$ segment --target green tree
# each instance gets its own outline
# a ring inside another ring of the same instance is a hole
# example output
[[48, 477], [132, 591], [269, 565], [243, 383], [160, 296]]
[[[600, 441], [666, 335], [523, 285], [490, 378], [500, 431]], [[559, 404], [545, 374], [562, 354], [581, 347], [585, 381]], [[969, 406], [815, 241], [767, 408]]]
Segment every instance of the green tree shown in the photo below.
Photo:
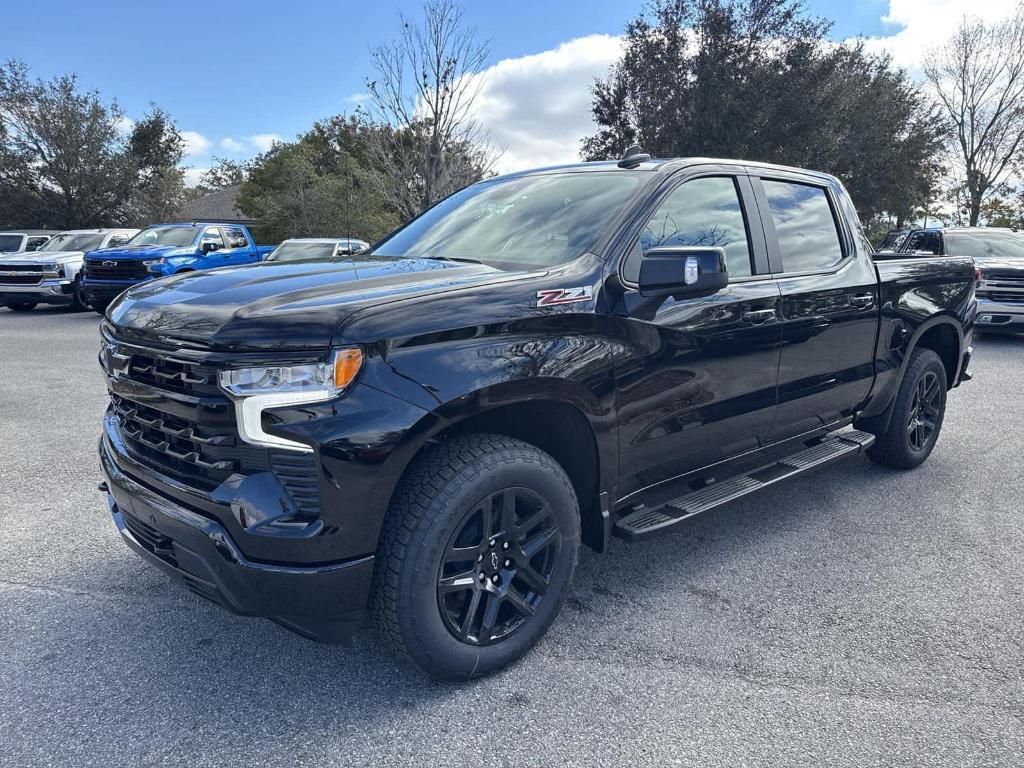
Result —
[[74, 75], [62, 75], [47, 81], [30, 79], [26, 64], [11, 59], [0, 67], [0, 224], [49, 226], [57, 228], [89, 227], [144, 222], [155, 212], [172, 211], [181, 195], [182, 181], [176, 166], [181, 156], [181, 138], [168, 116], [156, 107], [126, 134], [123, 114], [116, 102], [105, 103], [96, 91], [82, 91]]
[[720, 156], [809, 167], [835, 174], [843, 180], [861, 211], [869, 218], [885, 211], [902, 220], [933, 196], [939, 169], [935, 158], [946, 131], [940, 117], [902, 71], [893, 69], [888, 58], [867, 54], [862, 44], [840, 47], [828, 41], [829, 22], [805, 14], [800, 0], [659, 0], [626, 27], [623, 59], [593, 89], [593, 115], [600, 129], [582, 142], [582, 153], [588, 160], [619, 157], [624, 147], [637, 141], [654, 156]]
[[279, 144], [253, 161], [246, 180], [242, 185], [238, 201], [240, 210], [260, 221], [259, 234], [268, 241], [305, 236], [352, 236], [373, 242], [400, 224], [399, 216], [371, 179], [365, 155], [366, 147], [361, 134], [372, 129], [356, 118], [339, 116], [317, 123], [296, 142]]

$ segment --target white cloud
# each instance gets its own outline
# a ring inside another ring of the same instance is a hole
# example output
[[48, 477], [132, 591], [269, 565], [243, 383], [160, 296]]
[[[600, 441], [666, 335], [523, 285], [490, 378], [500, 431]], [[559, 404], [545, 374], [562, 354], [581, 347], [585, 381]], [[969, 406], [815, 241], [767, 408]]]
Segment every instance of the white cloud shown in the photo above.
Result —
[[184, 170], [184, 183], [186, 187], [194, 187], [198, 185], [204, 173], [210, 169], [207, 168], [188, 168]]
[[121, 116], [116, 122], [115, 129], [116, 127], [117, 132], [123, 136], [127, 136], [134, 129], [136, 122], [132, 119], [126, 116]]
[[505, 151], [498, 164], [498, 170], [504, 172], [579, 160], [580, 140], [595, 129], [591, 113], [591, 86], [595, 78], [606, 76], [610, 65], [621, 56], [620, 38], [607, 35], [592, 35], [567, 41], [554, 49], [537, 54], [500, 61], [480, 74], [484, 78], [483, 87], [474, 106], [474, 112], [496, 147]]
[[261, 152], [269, 151], [275, 143], [283, 142], [283, 138], [279, 135], [275, 133], [267, 133], [248, 136], [247, 141], [252, 147]]
[[926, 52], [941, 43], [952, 34], [965, 15], [977, 17], [988, 22], [1004, 19], [1010, 15], [1017, 4], [1017, 0], [889, 0], [888, 11], [881, 18], [884, 23], [895, 25], [893, 34], [869, 38], [867, 42], [870, 50], [890, 52], [895, 63], [919, 77]]
[[221, 148], [231, 152], [241, 152], [244, 148], [244, 144], [241, 142], [231, 137], [226, 137], [221, 140], [220, 143]]
[[211, 141], [201, 134], [195, 131], [181, 131], [181, 136], [184, 142], [184, 154], [186, 157], [206, 154], [211, 145]]

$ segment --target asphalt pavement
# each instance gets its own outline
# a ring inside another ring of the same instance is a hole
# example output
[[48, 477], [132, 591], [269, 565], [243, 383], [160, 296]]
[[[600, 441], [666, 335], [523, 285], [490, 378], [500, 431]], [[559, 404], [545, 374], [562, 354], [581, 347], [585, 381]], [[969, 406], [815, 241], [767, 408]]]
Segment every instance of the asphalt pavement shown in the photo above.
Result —
[[187, 591], [141, 561], [120, 542], [99, 492], [96, 444], [106, 391], [96, 362], [98, 316], [39, 308], [28, 314], [0, 314], [0, 766], [488, 766], [1012, 766], [1024, 758], [1024, 338], [976, 340], [974, 381], [951, 393], [945, 426], [931, 460], [914, 472], [892, 472], [855, 457], [696, 519], [676, 534], [645, 544], [614, 543], [606, 555], [583, 552], [574, 594], [544, 641], [518, 665], [494, 677], [464, 685], [439, 684], [385, 654], [372, 634], [363, 632], [350, 649], [316, 645], [264, 620], [232, 616]]

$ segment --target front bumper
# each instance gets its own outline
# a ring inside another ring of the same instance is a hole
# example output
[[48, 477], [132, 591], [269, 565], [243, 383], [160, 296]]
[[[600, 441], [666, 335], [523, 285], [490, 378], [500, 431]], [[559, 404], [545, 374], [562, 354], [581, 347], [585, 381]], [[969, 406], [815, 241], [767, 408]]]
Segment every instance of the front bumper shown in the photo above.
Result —
[[58, 304], [71, 303], [73, 296], [73, 282], [68, 279], [61, 278], [59, 279], [47, 279], [35, 284], [25, 285], [0, 284], [0, 304], [11, 302], [29, 302]]
[[373, 556], [324, 565], [296, 565], [256, 561], [246, 558], [223, 526], [170, 500], [126, 475], [118, 466], [105, 436], [99, 450], [109, 507], [116, 526], [127, 545], [146, 560], [185, 583], [190, 589], [237, 614], [267, 617], [311, 639], [332, 643], [346, 642], [362, 626], [373, 573]]
[[977, 301], [977, 313], [975, 319], [975, 326], [979, 331], [990, 332], [1024, 333], [1024, 303], [1012, 303], [996, 302], [980, 297]]
[[93, 305], [100, 304], [108, 304], [123, 292], [144, 281], [140, 280], [130, 281], [110, 281], [82, 280], [82, 291], [88, 303]]

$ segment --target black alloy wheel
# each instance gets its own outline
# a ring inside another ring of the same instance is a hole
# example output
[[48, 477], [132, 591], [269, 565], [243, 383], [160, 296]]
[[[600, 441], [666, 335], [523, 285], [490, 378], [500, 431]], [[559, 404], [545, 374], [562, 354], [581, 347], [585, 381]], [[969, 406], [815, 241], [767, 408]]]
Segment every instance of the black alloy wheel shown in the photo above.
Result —
[[487, 645], [504, 639], [516, 631], [537, 612], [549, 587], [561, 542], [553, 514], [538, 495], [525, 488], [508, 488], [488, 496], [469, 512], [450, 538], [439, 571], [437, 582], [437, 599], [446, 627], [459, 641], [475, 645]]
[[908, 437], [911, 449], [917, 452], [923, 451], [930, 446], [930, 441], [937, 428], [942, 406], [942, 385], [936, 372], [929, 370], [919, 379], [910, 408], [910, 414], [907, 424]]

